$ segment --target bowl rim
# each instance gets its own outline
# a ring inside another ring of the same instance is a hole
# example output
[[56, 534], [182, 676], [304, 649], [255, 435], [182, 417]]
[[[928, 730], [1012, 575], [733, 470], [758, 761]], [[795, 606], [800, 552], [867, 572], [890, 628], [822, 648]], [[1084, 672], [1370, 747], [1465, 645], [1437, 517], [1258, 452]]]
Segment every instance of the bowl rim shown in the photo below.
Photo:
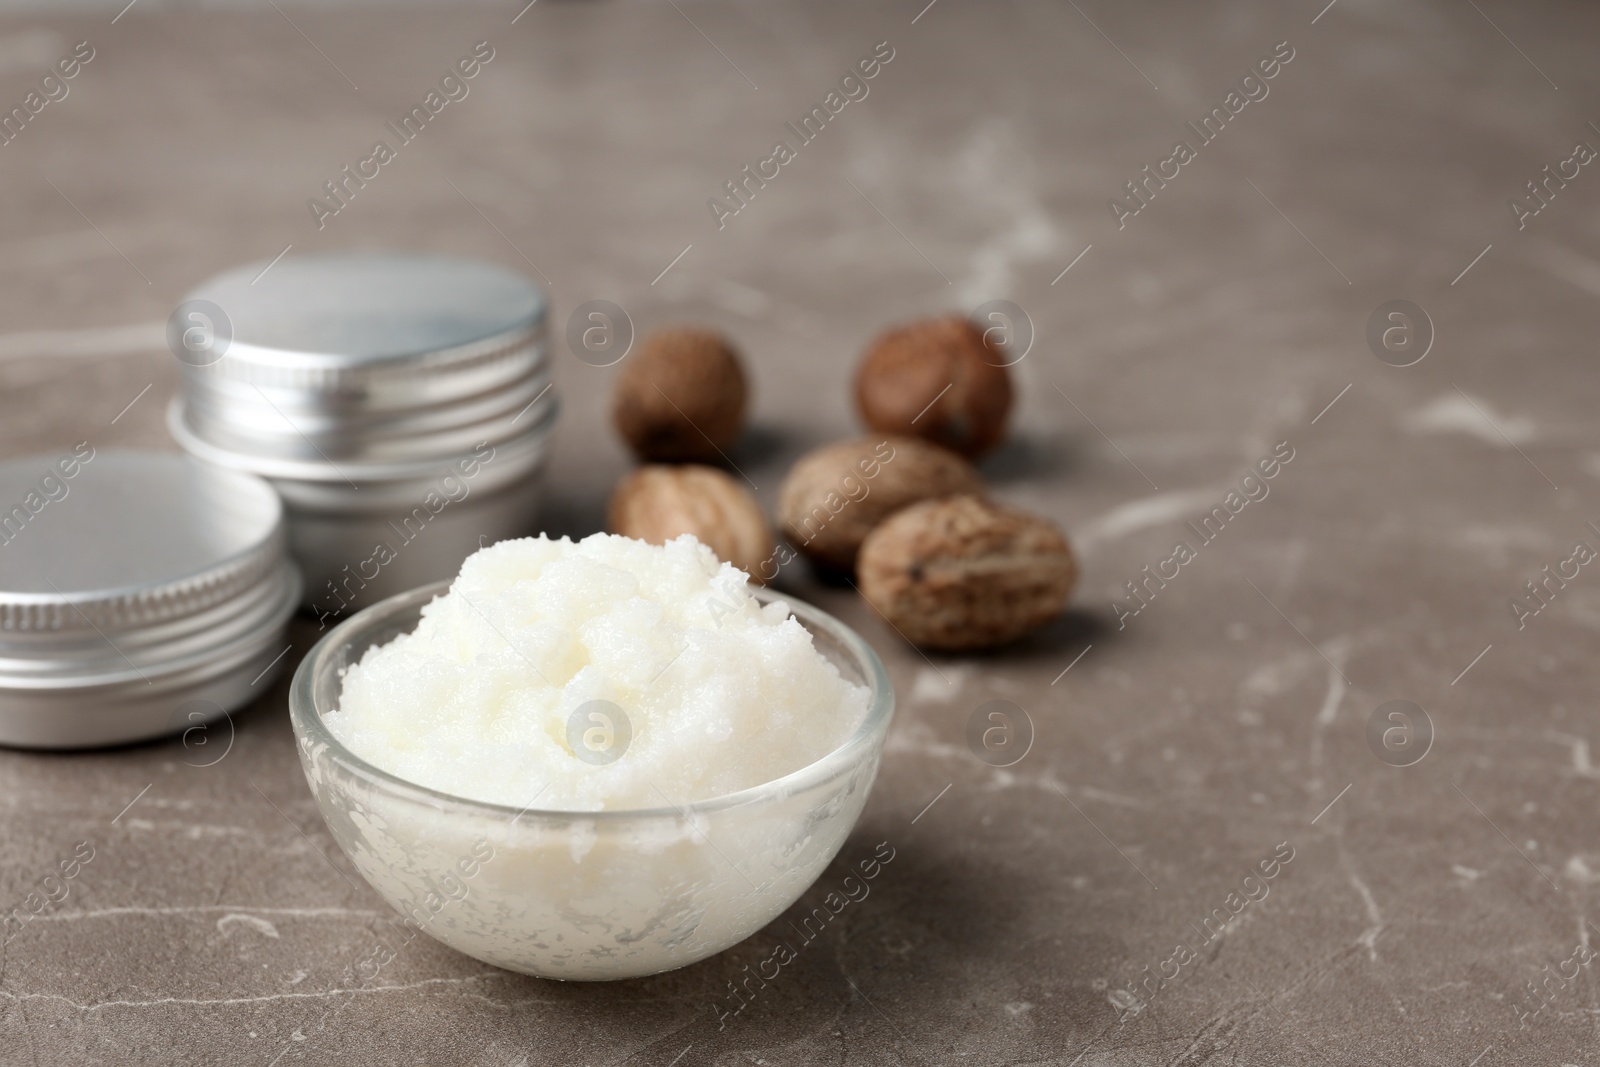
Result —
[[376, 766], [350, 750], [328, 730], [314, 699], [314, 679], [330, 656], [357, 635], [399, 612], [421, 608], [449, 590], [455, 579], [447, 579], [393, 595], [350, 616], [324, 635], [300, 662], [293, 677], [288, 698], [292, 731], [303, 755], [305, 742], [325, 748], [340, 768], [393, 793], [437, 807], [451, 806], [509, 818], [514, 825], [519, 819], [609, 822], [664, 818], [677, 819], [797, 794], [828, 782], [854, 769], [864, 751], [876, 747], [881, 751], [895, 709], [894, 689], [886, 669], [874, 649], [854, 629], [813, 605], [762, 586], [750, 585], [750, 593], [763, 604], [781, 602], [804, 627], [823, 631], [843, 647], [863, 675], [870, 695], [867, 713], [851, 735], [819, 759], [778, 778], [733, 792], [671, 806], [590, 810], [522, 808], [460, 796], [417, 783]]

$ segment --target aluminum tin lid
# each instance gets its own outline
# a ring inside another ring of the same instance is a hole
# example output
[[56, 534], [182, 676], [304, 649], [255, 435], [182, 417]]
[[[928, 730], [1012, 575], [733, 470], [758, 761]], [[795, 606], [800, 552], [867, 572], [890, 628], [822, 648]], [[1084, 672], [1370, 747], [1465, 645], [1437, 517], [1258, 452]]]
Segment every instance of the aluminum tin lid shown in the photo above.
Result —
[[340, 382], [392, 371], [407, 372], [471, 358], [479, 346], [539, 331], [547, 308], [541, 290], [525, 277], [492, 264], [451, 258], [367, 253], [286, 257], [276, 264], [254, 263], [219, 274], [195, 289], [188, 298], [210, 301], [225, 311], [232, 339], [215, 365], [251, 375], [258, 384], [316, 385], [331, 388]]
[[[277, 404], [265, 411], [264, 425], [253, 426], [245, 419], [251, 413], [236, 406], [211, 406], [193, 392], [175, 397], [168, 410], [168, 429], [184, 451], [220, 465], [245, 470], [267, 477], [356, 484], [372, 480], [388, 481], [429, 475], [482, 445], [515, 447], [521, 439], [540, 441], [549, 435], [559, 411], [559, 403], [548, 376], [540, 376], [523, 387], [501, 391], [491, 415], [430, 431], [400, 418], [386, 421], [379, 432], [356, 420], [316, 418], [317, 431], [306, 429], [313, 420], [298, 412], [292, 417]], [[268, 432], [274, 422], [278, 433]]]
[[268, 461], [403, 464], [459, 453], [478, 441], [503, 441], [529, 426], [551, 401], [544, 343], [545, 300], [541, 290], [525, 277], [491, 264], [436, 257], [362, 254], [286, 257], [275, 264], [257, 263], [220, 274], [191, 292], [215, 336], [196, 352], [179, 348], [185, 384], [183, 422], [191, 435], [220, 449]]
[[185, 630], [184, 620], [208, 619], [213, 625], [230, 614], [230, 605], [261, 599], [263, 586], [283, 585], [284, 536], [282, 504], [269, 485], [253, 475], [218, 469], [177, 454], [95, 450], [84, 444], [63, 456], [36, 456], [0, 464], [0, 658], [24, 660], [71, 650], [145, 649]]
[[548, 389], [502, 425], [478, 426], [475, 433], [454, 438], [451, 448], [412, 455], [385, 448], [368, 449], [359, 459], [336, 458], [320, 448], [307, 456], [243, 451], [220, 444], [196, 430], [192, 398], [174, 397], [167, 410], [167, 428], [183, 451], [211, 464], [249, 472], [271, 480], [281, 493], [285, 491], [284, 482], [325, 483], [338, 494], [375, 487], [396, 488], [399, 484], [437, 479], [467, 454], [478, 451], [480, 445], [492, 445], [497, 454], [527, 461], [497, 465], [494, 483], [499, 485], [525, 473], [544, 451], [560, 412], [559, 399]]

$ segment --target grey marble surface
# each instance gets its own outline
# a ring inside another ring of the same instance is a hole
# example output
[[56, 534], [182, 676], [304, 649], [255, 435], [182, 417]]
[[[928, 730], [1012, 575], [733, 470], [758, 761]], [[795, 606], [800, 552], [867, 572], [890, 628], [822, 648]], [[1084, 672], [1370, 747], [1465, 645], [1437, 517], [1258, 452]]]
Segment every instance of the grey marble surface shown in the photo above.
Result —
[[[408, 12], [130, 10], [0, 19], [0, 103], [9, 108], [80, 40], [95, 56], [0, 154], [0, 456], [73, 445], [170, 447], [161, 414], [177, 383], [160, 324], [186, 289], [215, 270], [281, 252], [393, 247], [486, 257], [548, 280], [559, 322], [585, 299], [616, 300], [640, 327], [687, 319], [724, 327], [748, 352], [757, 426], [734, 456], [770, 505], [787, 464], [808, 446], [853, 432], [847, 375], [866, 340], [892, 321], [1006, 298], [1027, 309], [1038, 341], [1020, 365], [1015, 440], [985, 468], [999, 496], [1060, 521], [1084, 561], [1071, 615], [1018, 647], [981, 657], [922, 657], [842, 589], [793, 569], [782, 584], [860, 627], [890, 664], [901, 702], [880, 779], [857, 832], [803, 906], [882, 840], [897, 852], [873, 888], [738, 1015], [718, 1020], [730, 980], [774, 949], [782, 929], [674, 974], [607, 985], [565, 985], [509, 975], [419, 939], [370, 988], [347, 992], [340, 974], [374, 944], [387, 910], [336, 851], [304, 786], [278, 686], [232, 720], [231, 749], [209, 768], [171, 742], [62, 756], [0, 751], [0, 897], [15, 902], [83, 840], [95, 849], [61, 901], [6, 943], [0, 965], [0, 1063], [936, 1064], [1583, 1064], [1600, 1049], [1600, 968], [1576, 962], [1600, 935], [1600, 800], [1594, 667], [1600, 576], [1585, 566], [1522, 629], [1508, 602], [1581, 541], [1600, 548], [1600, 429], [1595, 428], [1600, 169], [1584, 164], [1521, 229], [1508, 201], [1600, 135], [1594, 55], [1600, 10], [1576, 3], [1008, 4], [538, 3]], [[559, 352], [566, 411], [550, 476], [549, 530], [588, 533], [628, 461], [604, 417], [612, 377]], [[481, 39], [495, 50], [479, 78], [320, 230], [305, 204]], [[721, 230], [705, 203], [884, 40], [894, 59]], [[972, 710], [997, 698], [1025, 708], [1037, 732], [1029, 755], [1007, 770], [980, 764], [963, 742]], [[1425, 360], [1404, 369], [1380, 363], [1363, 338], [1369, 314], [1391, 298], [1425, 307], [1437, 335]], [[1425, 708], [1435, 738], [1420, 763], [1391, 767], [1368, 745], [1368, 718], [1391, 698]], [[1188, 529], [1282, 441], [1294, 456], [1209, 544]], [[1294, 55], [1210, 144], [1188, 130], [1283, 41]], [[1183, 138], [1196, 153], [1120, 230], [1107, 201]], [[1196, 556], [1119, 628], [1127, 583], [1182, 541]], [[1213, 938], [1203, 920], [1246, 889], [1255, 897]], [[1164, 968], [1175, 976], [1136, 1013], [1130, 988]], [[1265, 886], [1244, 877], [1282, 845], [1294, 855]], [[1549, 980], [1548, 1005], [1533, 1015], [1528, 983]], [[292, 663], [316, 636], [300, 622]]]

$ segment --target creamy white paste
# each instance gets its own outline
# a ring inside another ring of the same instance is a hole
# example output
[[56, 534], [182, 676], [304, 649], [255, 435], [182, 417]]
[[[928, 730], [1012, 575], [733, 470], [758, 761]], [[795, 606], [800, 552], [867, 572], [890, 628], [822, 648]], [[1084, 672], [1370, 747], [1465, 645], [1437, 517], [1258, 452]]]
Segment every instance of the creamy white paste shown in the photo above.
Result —
[[540, 537], [501, 542], [469, 556], [449, 591], [424, 608], [416, 631], [370, 649], [345, 674], [338, 710], [325, 715], [328, 730], [361, 758], [404, 779], [461, 797], [519, 807], [579, 811], [656, 808], [732, 793], [782, 777], [820, 759], [844, 742], [866, 716], [869, 691], [844, 679], [782, 603], [760, 604], [751, 596], [746, 576], [688, 535], [662, 546], [598, 533], [577, 542]]

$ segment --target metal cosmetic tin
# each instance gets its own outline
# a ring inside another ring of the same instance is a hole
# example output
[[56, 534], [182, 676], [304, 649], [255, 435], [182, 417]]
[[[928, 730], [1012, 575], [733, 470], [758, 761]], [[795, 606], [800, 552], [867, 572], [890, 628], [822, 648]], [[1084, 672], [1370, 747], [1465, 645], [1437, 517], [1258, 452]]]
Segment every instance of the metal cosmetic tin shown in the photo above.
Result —
[[348, 611], [416, 586], [454, 576], [462, 560], [483, 542], [535, 533], [537, 490], [557, 409], [545, 348], [545, 296], [525, 277], [490, 264], [424, 256], [343, 254], [284, 258], [224, 272], [196, 289], [178, 311], [178, 324], [197, 328], [174, 338], [183, 373], [183, 390], [168, 412], [169, 429], [185, 451], [212, 464], [262, 475], [277, 489], [286, 504], [290, 547], [305, 576], [304, 605], [321, 615]]
[[268, 688], [289, 646], [283, 630], [300, 597], [300, 578], [286, 554], [282, 505], [269, 486], [259, 478], [202, 464], [177, 454], [95, 450], [86, 444], [59, 456], [40, 456], [0, 463], [0, 745], [67, 748], [131, 742], [193, 727], [243, 705]]

